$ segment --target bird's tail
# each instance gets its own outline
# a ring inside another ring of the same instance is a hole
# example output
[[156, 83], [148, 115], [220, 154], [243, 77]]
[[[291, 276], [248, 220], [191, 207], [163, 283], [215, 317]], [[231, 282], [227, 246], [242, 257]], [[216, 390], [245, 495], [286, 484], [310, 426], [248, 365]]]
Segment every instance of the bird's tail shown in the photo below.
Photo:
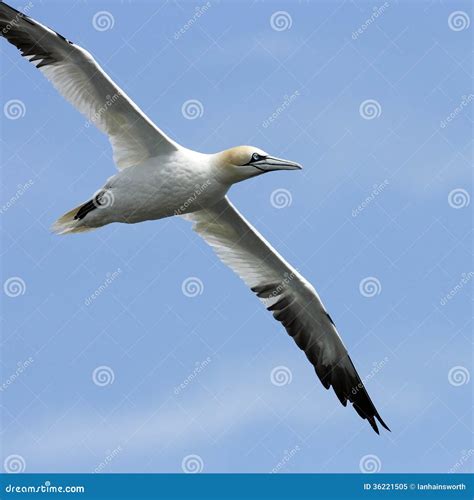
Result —
[[51, 229], [55, 233], [59, 235], [84, 232], [90, 231], [96, 229], [95, 227], [86, 226], [81, 218], [77, 217], [80, 211], [88, 203], [77, 206], [63, 215], [53, 224]]

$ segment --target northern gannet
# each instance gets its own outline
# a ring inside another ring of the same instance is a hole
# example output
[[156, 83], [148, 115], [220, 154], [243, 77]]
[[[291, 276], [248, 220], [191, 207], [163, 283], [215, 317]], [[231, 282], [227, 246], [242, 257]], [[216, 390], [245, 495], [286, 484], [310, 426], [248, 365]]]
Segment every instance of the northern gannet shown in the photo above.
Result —
[[160, 130], [110, 78], [87, 51], [24, 14], [0, 2], [0, 34], [11, 43], [50, 80], [57, 90], [95, 125], [109, 137], [118, 171], [91, 199], [63, 215], [52, 227], [57, 234], [77, 233], [92, 230], [113, 222], [134, 223], [177, 215], [190, 219], [194, 229], [215, 251], [222, 261], [235, 271], [263, 302], [307, 356], [325, 388], [332, 387], [343, 406], [351, 402], [359, 415], [368, 420], [375, 432], [379, 433], [377, 421], [388, 430], [371, 400], [331, 319], [313, 286], [275, 250], [237, 210], [225, 195], [233, 184], [272, 171], [301, 169], [298, 163], [273, 157], [256, 147], [246, 146], [235, 147], [215, 154], [203, 154], [182, 147]]

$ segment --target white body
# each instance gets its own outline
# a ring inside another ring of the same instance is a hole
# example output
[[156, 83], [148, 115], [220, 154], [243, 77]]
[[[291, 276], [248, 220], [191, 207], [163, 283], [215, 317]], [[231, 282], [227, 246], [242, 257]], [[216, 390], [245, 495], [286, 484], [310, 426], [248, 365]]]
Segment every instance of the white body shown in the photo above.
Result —
[[208, 208], [224, 197], [230, 186], [219, 180], [214, 163], [214, 155], [207, 155], [180, 147], [176, 152], [148, 159], [135, 167], [123, 169], [109, 179], [104, 186], [104, 204], [91, 212], [82, 220], [76, 222], [76, 226], [99, 227], [113, 222], [134, 223], [177, 215], [181, 215], [204, 208]]

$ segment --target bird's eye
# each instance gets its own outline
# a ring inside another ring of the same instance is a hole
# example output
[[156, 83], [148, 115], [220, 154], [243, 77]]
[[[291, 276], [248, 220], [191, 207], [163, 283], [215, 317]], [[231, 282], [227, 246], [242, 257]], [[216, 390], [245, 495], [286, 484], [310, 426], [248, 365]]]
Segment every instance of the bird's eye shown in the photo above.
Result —
[[260, 159], [260, 155], [258, 153], [254, 153], [252, 156], [252, 158], [255, 162], [256, 161]]

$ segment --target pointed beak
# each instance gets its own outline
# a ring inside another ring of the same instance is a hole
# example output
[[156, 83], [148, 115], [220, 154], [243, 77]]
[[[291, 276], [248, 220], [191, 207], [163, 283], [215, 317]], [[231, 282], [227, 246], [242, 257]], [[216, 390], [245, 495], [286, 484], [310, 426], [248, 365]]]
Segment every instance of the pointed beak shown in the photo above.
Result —
[[302, 166], [295, 162], [288, 160], [270, 156], [268, 156], [261, 160], [252, 163], [252, 165], [261, 170], [265, 172], [280, 170], [301, 170]]

